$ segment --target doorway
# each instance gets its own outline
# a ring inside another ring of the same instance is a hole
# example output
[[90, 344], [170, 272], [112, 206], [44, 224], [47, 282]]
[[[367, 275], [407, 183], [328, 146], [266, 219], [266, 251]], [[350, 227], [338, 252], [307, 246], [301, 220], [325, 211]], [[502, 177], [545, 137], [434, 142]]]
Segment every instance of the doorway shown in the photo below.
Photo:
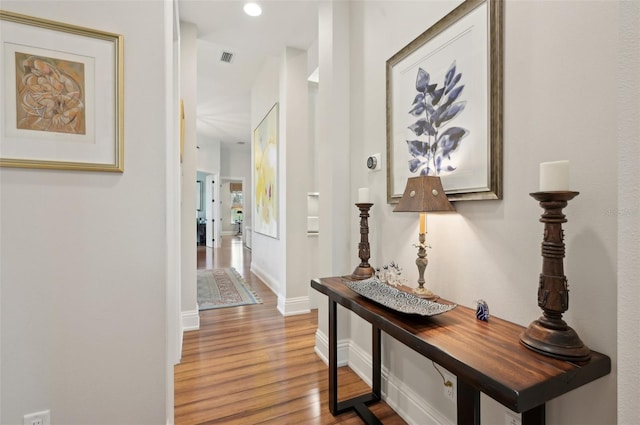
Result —
[[211, 248], [220, 247], [221, 240], [220, 215], [220, 179], [218, 174], [198, 170], [196, 174], [196, 180], [197, 190], [196, 199], [197, 243]]
[[245, 189], [245, 183], [244, 178], [221, 177], [221, 181], [220, 202], [222, 235], [230, 235], [244, 240], [244, 227], [246, 219], [245, 206], [246, 208]]

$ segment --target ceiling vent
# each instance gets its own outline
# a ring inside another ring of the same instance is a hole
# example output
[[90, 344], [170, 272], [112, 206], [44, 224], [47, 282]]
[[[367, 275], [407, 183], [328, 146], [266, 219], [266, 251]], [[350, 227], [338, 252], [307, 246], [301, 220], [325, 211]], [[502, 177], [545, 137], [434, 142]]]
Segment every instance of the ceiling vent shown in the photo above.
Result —
[[221, 56], [220, 59], [221, 62], [230, 63], [232, 62], [234, 55], [233, 53], [225, 51], [223, 51]]

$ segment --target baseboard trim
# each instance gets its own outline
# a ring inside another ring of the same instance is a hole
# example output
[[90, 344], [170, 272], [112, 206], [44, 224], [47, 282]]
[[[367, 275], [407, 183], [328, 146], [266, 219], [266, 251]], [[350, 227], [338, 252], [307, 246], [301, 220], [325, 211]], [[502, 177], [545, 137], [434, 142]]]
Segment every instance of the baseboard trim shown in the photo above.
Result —
[[288, 316], [310, 313], [310, 300], [308, 296], [287, 298], [281, 295], [275, 288], [280, 287], [276, 279], [259, 267], [259, 266], [252, 262], [251, 264], [250, 271], [258, 277], [277, 297], [277, 310], [284, 316]]
[[284, 316], [289, 316], [302, 314], [306, 314], [310, 312], [310, 300], [308, 296], [304, 297], [285, 298], [278, 295], [277, 310]]
[[[328, 339], [326, 335], [318, 329], [316, 332], [316, 342], [314, 350], [324, 363], [328, 365]], [[337, 344], [338, 348], [337, 353], [338, 367], [347, 366], [348, 364], [349, 349], [350, 341], [346, 339], [344, 340], [339, 340]]]
[[278, 285], [276, 280], [270, 275], [254, 263], [251, 263], [250, 271], [254, 274], [260, 279], [261, 279], [264, 284], [278, 297], [280, 296], [275, 289]]
[[195, 330], [199, 330], [200, 326], [200, 319], [198, 310], [190, 310], [188, 311], [182, 311], [181, 314], [182, 324], [182, 328], [183, 332]]

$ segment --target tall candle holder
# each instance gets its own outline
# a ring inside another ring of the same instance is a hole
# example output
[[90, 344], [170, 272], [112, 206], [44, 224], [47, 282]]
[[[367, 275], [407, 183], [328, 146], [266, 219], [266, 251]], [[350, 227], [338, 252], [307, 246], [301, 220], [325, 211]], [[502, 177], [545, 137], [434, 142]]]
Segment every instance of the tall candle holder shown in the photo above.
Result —
[[361, 240], [358, 246], [359, 248], [359, 258], [361, 259], [361, 263], [357, 266], [350, 277], [355, 280], [362, 280], [371, 277], [374, 273], [374, 268], [367, 262], [370, 258], [370, 248], [368, 238], [369, 230], [368, 223], [369, 211], [373, 204], [371, 203], [356, 203], [356, 205], [360, 211], [360, 228]]
[[584, 345], [575, 331], [562, 320], [562, 314], [568, 310], [569, 304], [569, 295], [568, 282], [564, 272], [563, 262], [565, 255], [564, 233], [562, 229], [562, 223], [568, 222], [562, 211], [567, 205], [568, 201], [577, 196], [580, 192], [564, 191], [554, 192], [537, 192], [529, 194], [539, 202], [544, 211], [540, 220], [545, 224], [543, 240], [541, 250], [543, 259], [542, 272], [539, 279], [538, 298], [538, 305], [543, 311], [543, 316], [532, 322], [529, 326], [521, 335], [520, 340], [523, 345], [532, 350], [547, 356], [575, 362], [583, 362], [590, 359], [590, 349]]

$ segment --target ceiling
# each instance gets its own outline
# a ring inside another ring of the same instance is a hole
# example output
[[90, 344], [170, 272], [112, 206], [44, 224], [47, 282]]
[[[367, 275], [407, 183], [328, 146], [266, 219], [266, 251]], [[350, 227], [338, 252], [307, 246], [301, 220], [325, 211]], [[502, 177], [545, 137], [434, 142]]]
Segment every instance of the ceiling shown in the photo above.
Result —
[[[307, 50], [317, 38], [317, 0], [257, 0], [263, 11], [259, 17], [250, 17], [243, 12], [244, 0], [178, 0], [180, 20], [195, 24], [198, 29], [197, 53], [198, 57], [197, 74], [197, 134], [213, 141], [220, 141], [226, 145], [249, 146], [252, 132], [250, 117], [251, 97], [251, 86], [265, 60], [270, 56], [279, 56], [286, 46]], [[233, 53], [231, 63], [221, 62], [221, 57], [224, 52]], [[198, 143], [202, 143], [201, 136]]]

